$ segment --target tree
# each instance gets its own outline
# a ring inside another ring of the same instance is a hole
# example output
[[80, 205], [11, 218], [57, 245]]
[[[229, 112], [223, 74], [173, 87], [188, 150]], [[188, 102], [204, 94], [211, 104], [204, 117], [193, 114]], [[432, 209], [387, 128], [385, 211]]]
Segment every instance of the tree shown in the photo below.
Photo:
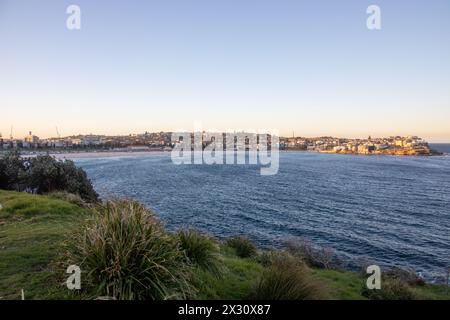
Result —
[[20, 154], [16, 151], [8, 153], [0, 160], [0, 189], [14, 190], [19, 191], [23, 191], [26, 187], [26, 169], [25, 165], [23, 161], [20, 157]]
[[41, 194], [57, 191], [64, 191], [70, 193], [77, 194], [84, 200], [90, 202], [95, 202], [99, 201], [99, 197], [83, 169], [76, 167], [73, 161], [67, 160], [62, 161], [48, 155], [25, 159], [21, 157], [18, 152], [13, 152], [5, 155], [0, 161], [0, 189], [20, 191], [26, 191]]

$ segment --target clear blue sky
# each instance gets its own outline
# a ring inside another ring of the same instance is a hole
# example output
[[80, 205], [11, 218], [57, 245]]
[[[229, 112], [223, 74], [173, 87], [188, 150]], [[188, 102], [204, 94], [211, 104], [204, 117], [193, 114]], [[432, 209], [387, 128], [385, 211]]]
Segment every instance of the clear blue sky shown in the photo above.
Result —
[[[122, 134], [161, 130], [192, 129], [195, 121], [201, 121], [205, 129], [276, 128], [286, 135], [330, 135], [355, 137], [417, 134], [431, 141], [450, 141], [450, 0], [388, 0], [327, 0], [306, 1], [296, 0], [188, 0], [126, 1], [0, 0], [0, 132], [9, 137], [10, 126], [14, 125], [14, 135], [21, 137], [30, 130], [42, 137], [55, 136], [55, 125], [65, 135], [80, 133]], [[66, 7], [71, 4], [78, 4], [82, 10], [81, 31], [66, 30]], [[366, 9], [371, 3], [381, 7], [382, 31], [371, 31], [366, 28]]]

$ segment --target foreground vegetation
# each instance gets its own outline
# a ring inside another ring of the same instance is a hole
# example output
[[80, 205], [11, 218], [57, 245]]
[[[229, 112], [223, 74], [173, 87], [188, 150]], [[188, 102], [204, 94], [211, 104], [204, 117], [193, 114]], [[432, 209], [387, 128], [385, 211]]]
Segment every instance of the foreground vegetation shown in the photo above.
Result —
[[[167, 232], [154, 213], [134, 201], [119, 200], [100, 205], [90, 205], [78, 196], [60, 192], [47, 195], [36, 195], [0, 190], [0, 299], [20, 299], [22, 288], [26, 299], [94, 299], [102, 295], [120, 299], [321, 299], [450, 299], [450, 289], [446, 286], [432, 285], [410, 280], [398, 272], [383, 279], [383, 289], [375, 292], [364, 290], [365, 274], [333, 268], [332, 256], [328, 250], [316, 250], [304, 243], [291, 243], [282, 251], [259, 251], [247, 238], [240, 236], [221, 242], [194, 230], [182, 230], [173, 234]], [[82, 268], [82, 289], [75, 292], [68, 290], [65, 285], [67, 265], [74, 263]]]
[[0, 243], [0, 299], [19, 299], [23, 288], [25, 292], [25, 299], [65, 299], [69, 293], [61, 284], [65, 270], [58, 265], [60, 256], [64, 249], [67, 237], [79, 227], [88, 213], [86, 209], [76, 204], [54, 198], [0, 190]]

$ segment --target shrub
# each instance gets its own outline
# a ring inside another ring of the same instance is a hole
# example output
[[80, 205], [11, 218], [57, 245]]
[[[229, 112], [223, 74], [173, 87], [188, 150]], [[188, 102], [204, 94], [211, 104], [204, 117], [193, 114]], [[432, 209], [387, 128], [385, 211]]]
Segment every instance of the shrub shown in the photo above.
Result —
[[298, 264], [304, 266], [305, 264], [303, 261], [289, 253], [289, 252], [281, 250], [267, 250], [269, 251], [264, 251], [258, 256], [257, 260], [262, 266], [267, 267], [272, 266], [272, 265], [284, 260], [289, 259]]
[[12, 152], [6, 154], [0, 161], [0, 189], [31, 192], [40, 194], [49, 193], [57, 191], [64, 191], [70, 193], [79, 195], [82, 199], [88, 202], [98, 202], [98, 196], [93, 187], [84, 170], [76, 167], [74, 163], [68, 160], [60, 161], [50, 156], [39, 156], [27, 159], [22, 158], [18, 152]]
[[287, 251], [293, 255], [297, 257], [303, 261], [308, 265], [316, 268], [331, 269], [336, 268], [338, 263], [334, 253], [333, 249], [324, 247], [315, 247], [309, 240], [302, 238], [292, 239], [287, 242], [286, 247]]
[[393, 279], [397, 279], [403, 282], [413, 286], [421, 286], [425, 285], [425, 283], [424, 279], [417, 275], [415, 271], [408, 269], [398, 267], [394, 267], [384, 273], [386, 276]]
[[235, 249], [236, 253], [236, 255], [242, 258], [248, 258], [256, 255], [257, 251], [257, 249], [255, 245], [248, 238], [244, 236], [237, 236], [230, 238], [226, 241], [226, 245], [230, 247]]
[[5, 154], [0, 160], [0, 189], [8, 190], [23, 191], [26, 186], [26, 169], [20, 155], [17, 151], [13, 151]]
[[377, 265], [377, 263], [370, 258], [366, 256], [361, 256], [363, 257], [358, 257], [356, 260], [356, 265], [357, 265], [359, 270], [357, 271], [359, 272], [361, 276], [366, 277], [367, 275], [367, 268], [372, 265]]
[[181, 230], [177, 232], [177, 237], [181, 247], [190, 263], [199, 267], [202, 269], [210, 272], [217, 276], [219, 276], [221, 272], [221, 262], [219, 254], [219, 245], [211, 238], [202, 234], [195, 230], [190, 229], [188, 230]]
[[113, 297], [117, 299], [162, 299], [185, 298], [189, 296], [191, 288], [188, 282], [190, 274], [183, 252], [179, 248], [176, 239], [168, 235], [161, 224], [152, 213], [142, 205], [132, 200], [115, 200], [106, 203], [94, 211], [94, 216], [88, 223], [82, 232], [76, 237], [72, 257], [86, 273], [91, 285], [97, 289], [96, 295]]
[[93, 188], [91, 182], [87, 177], [86, 172], [82, 169], [75, 166], [74, 162], [69, 160], [59, 161], [49, 156], [37, 156], [39, 157], [28, 159], [28, 184], [30, 188], [35, 189], [38, 194], [47, 193], [55, 191], [65, 191], [73, 194], [77, 194], [84, 200], [90, 202], [98, 202], [98, 195]]
[[365, 285], [362, 291], [362, 295], [372, 300], [414, 300], [419, 298], [407, 284], [398, 279], [387, 278], [383, 278], [381, 284], [381, 289], [374, 289], [370, 290]]
[[271, 263], [263, 272], [261, 278], [250, 297], [251, 299], [260, 300], [314, 300], [324, 298], [324, 290], [321, 284], [316, 281], [311, 275], [308, 268], [303, 262], [288, 254], [276, 253], [278, 254], [272, 254], [270, 259]]

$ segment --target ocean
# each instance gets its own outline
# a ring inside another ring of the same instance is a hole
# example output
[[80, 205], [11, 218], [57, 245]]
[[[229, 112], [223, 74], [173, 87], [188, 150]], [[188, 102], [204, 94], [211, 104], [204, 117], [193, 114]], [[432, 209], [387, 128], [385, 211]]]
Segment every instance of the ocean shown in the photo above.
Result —
[[[173, 165], [169, 154], [157, 153], [145, 155], [76, 159], [76, 163], [86, 170], [96, 189], [104, 199], [117, 196], [135, 198], [155, 210], [170, 231], [191, 226], [220, 238], [244, 233], [263, 248], [280, 247], [288, 240], [297, 237], [305, 237], [320, 245], [332, 247], [348, 266], [356, 268], [360, 259], [367, 259], [382, 266], [396, 265], [411, 268], [422, 274], [431, 282], [444, 275], [450, 266], [450, 156], [422, 157], [366, 156], [326, 154], [303, 152], [281, 152], [279, 174], [272, 176], [261, 176], [258, 165]], [[442, 145], [440, 150], [450, 152], [450, 145]]]
[[438, 143], [436, 144], [429, 144], [432, 149], [439, 151], [443, 153], [450, 154], [450, 144]]

